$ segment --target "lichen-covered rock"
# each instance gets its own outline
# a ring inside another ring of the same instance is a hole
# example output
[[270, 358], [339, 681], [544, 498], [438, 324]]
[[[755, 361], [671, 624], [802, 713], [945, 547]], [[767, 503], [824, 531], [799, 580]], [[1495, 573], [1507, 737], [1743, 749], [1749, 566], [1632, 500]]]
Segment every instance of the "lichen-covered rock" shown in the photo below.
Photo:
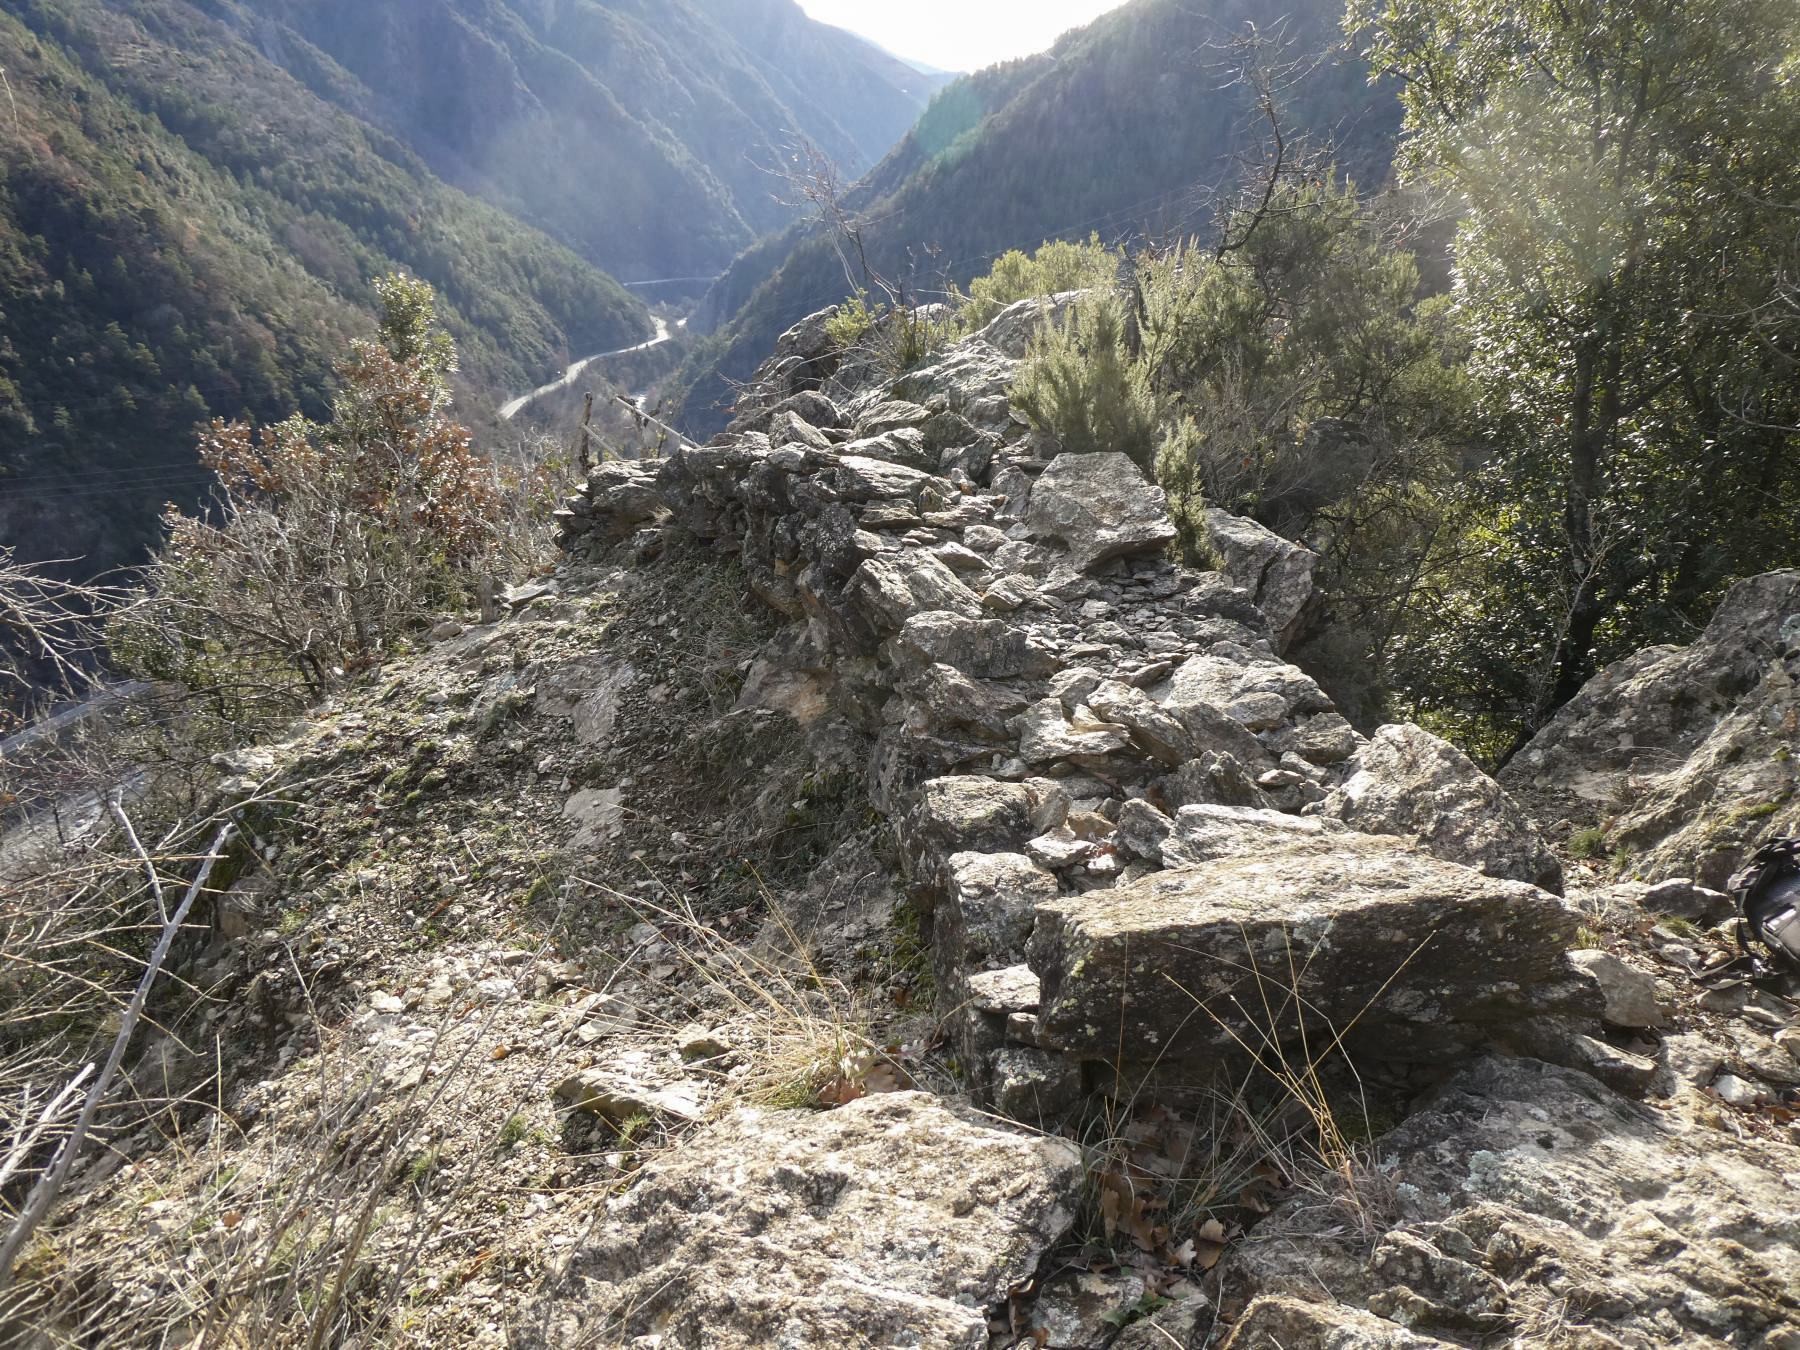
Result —
[[[1217, 1073], [1233, 1059], [1239, 1042], [1298, 1044], [1302, 1030], [1292, 989], [1298, 970], [1308, 1036], [1330, 1025], [1354, 1052], [1416, 1062], [1451, 1060], [1536, 1013], [1566, 1010], [1597, 1018], [1599, 993], [1565, 964], [1580, 915], [1560, 899], [1527, 884], [1492, 878], [1440, 860], [1398, 839], [1335, 832], [1279, 843], [1102, 891], [1040, 904], [1027, 956], [1042, 985], [1040, 1024], [1046, 1039], [1088, 1059], [1150, 1061], [1202, 1075]], [[1278, 1026], [1246, 1026], [1252, 1009], [1261, 1017], [1267, 994]]]
[[897, 685], [904, 699], [901, 706], [906, 725], [921, 734], [930, 735], [947, 728], [957, 734], [997, 743], [1007, 741], [1009, 721], [1024, 708], [1025, 699], [1009, 687], [992, 681], [971, 679], [951, 665], [936, 664], [905, 678]]
[[916, 859], [942, 861], [957, 852], [1014, 852], [1040, 831], [1035, 828], [1036, 795], [1024, 784], [997, 781], [980, 775], [951, 775], [925, 782], [919, 789], [916, 803], [908, 816], [903, 833]]
[[1284, 651], [1299, 629], [1305, 611], [1313, 596], [1313, 574], [1320, 558], [1313, 551], [1285, 539], [1252, 520], [1232, 515], [1216, 507], [1207, 507], [1204, 515], [1207, 539], [1220, 557], [1222, 572], [1250, 594], [1276, 636], [1276, 651]]
[[1078, 572], [1090, 571], [1117, 558], [1162, 551], [1175, 537], [1162, 489], [1149, 482], [1139, 468], [1126, 456], [1112, 451], [1086, 454], [1062, 453], [1041, 474], [1032, 489], [1027, 523], [1037, 538], [1055, 541], [1067, 552], [1069, 566]]
[[1272, 753], [1278, 756], [1293, 754], [1315, 766], [1338, 765], [1351, 758], [1361, 745], [1361, 739], [1343, 716], [1334, 709], [1328, 709], [1297, 717], [1264, 735], [1263, 742]]
[[1654, 884], [1637, 881], [1617, 882], [1603, 892], [1606, 902], [1633, 904], [1651, 916], [1672, 916], [1709, 926], [1718, 924], [1735, 913], [1735, 903], [1728, 893], [1701, 886], [1688, 877], [1671, 877]]
[[772, 354], [759, 366], [734, 411], [733, 432], [763, 429], [770, 410], [795, 394], [814, 391], [837, 370], [843, 353], [828, 331], [828, 321], [838, 312], [835, 306], [807, 315], [779, 336]]
[[1046, 326], [1060, 322], [1065, 314], [1084, 295], [1083, 291], [1067, 291], [1048, 296], [1032, 297], [1012, 303], [995, 316], [978, 336], [984, 341], [1014, 360], [1022, 359], [1026, 355], [1032, 338]]
[[1162, 864], [1164, 846], [1174, 831], [1174, 821], [1165, 813], [1142, 798], [1127, 801], [1120, 810], [1114, 837], [1115, 844], [1131, 858]]
[[659, 489], [657, 465], [610, 460], [595, 467], [570, 504], [570, 509], [559, 516], [561, 545], [570, 552], [599, 554], [631, 537], [634, 533], [665, 518], [670, 512]]
[[644, 1084], [614, 1072], [591, 1069], [568, 1075], [556, 1086], [555, 1095], [572, 1109], [591, 1113], [621, 1127], [636, 1116], [647, 1116], [690, 1123], [703, 1114], [702, 1094], [694, 1083]]
[[[1164, 807], [1172, 811], [1188, 805], [1207, 804], [1272, 808], [1274, 803], [1260, 789], [1250, 771], [1232, 754], [1215, 751], [1204, 751], [1175, 772], [1156, 780], [1154, 787]], [[1258, 746], [1257, 759], [1267, 759]]]
[[908, 466], [926, 471], [935, 471], [938, 466], [936, 453], [928, 450], [923, 434], [915, 425], [898, 424], [876, 434], [862, 435], [842, 446], [843, 453]]
[[995, 1110], [1011, 1119], [1028, 1123], [1044, 1122], [1074, 1107], [1081, 1098], [1082, 1082], [1079, 1064], [1061, 1055], [1025, 1046], [1007, 1045], [995, 1052], [990, 1063], [991, 1085], [989, 1097]]
[[806, 421], [795, 411], [787, 410], [771, 415], [768, 432], [772, 447], [777, 448], [790, 445], [798, 445], [806, 448], [823, 451], [831, 449], [833, 442], [823, 432]]
[[1223, 1344], [1223, 1350], [1267, 1350], [1271, 1347], [1283, 1347], [1289, 1350], [1451, 1350], [1459, 1344], [1419, 1333], [1356, 1308], [1286, 1296], [1263, 1296], [1250, 1305]]
[[1267, 730], [1293, 715], [1329, 711], [1333, 705], [1314, 680], [1296, 667], [1245, 655], [1242, 659], [1216, 655], [1197, 656], [1183, 663], [1171, 676], [1171, 699], [1192, 698], [1212, 703], [1254, 731]]
[[902, 670], [938, 663], [947, 664], [973, 677], [1002, 679], [1025, 675], [1042, 675], [1054, 666], [1053, 654], [1032, 640], [1031, 633], [997, 619], [973, 618], [949, 611], [929, 611], [910, 616], [890, 643], [888, 657]]
[[1073, 715], [1066, 715], [1059, 699], [1048, 698], [1038, 702], [1014, 719], [1013, 728], [1018, 737], [1020, 757], [1028, 764], [1072, 763], [1084, 767], [1102, 767], [1130, 745], [1130, 734], [1124, 726], [1103, 721], [1085, 708], [1078, 708]]
[[1663, 1018], [1658, 1002], [1655, 977], [1604, 951], [1582, 950], [1570, 953], [1571, 964], [1595, 980], [1604, 998], [1603, 1018], [1609, 1025], [1629, 1029], [1648, 1029], [1661, 1026]]
[[928, 555], [911, 555], [901, 559], [869, 558], [861, 564], [852, 580], [849, 593], [853, 604], [876, 633], [890, 633], [899, 631], [909, 618], [924, 611], [947, 611], [969, 617], [981, 614], [981, 600], [941, 562]]
[[[928, 405], [942, 399], [977, 428], [998, 434], [1016, 429], [1012, 417], [1009, 392], [1016, 370], [1016, 361], [979, 337], [930, 353], [922, 363], [907, 372], [902, 383], [909, 399]], [[861, 406], [871, 407], [888, 400], [880, 390], [862, 396]]]
[[1526, 881], [1560, 894], [1563, 882], [1561, 865], [1523, 810], [1461, 751], [1414, 724], [1384, 725], [1355, 756], [1352, 776], [1325, 799], [1320, 812], [1363, 832], [1396, 835], [1414, 840], [1440, 857], [1478, 869], [1488, 875]]
[[903, 400], [889, 400], [864, 412], [857, 418], [856, 437], [872, 437], [903, 428], [921, 427], [931, 416], [928, 410], [918, 404]]
[[1157, 760], [1172, 766], [1179, 766], [1194, 756], [1199, 747], [1184, 724], [1140, 689], [1116, 680], [1101, 680], [1085, 694], [1085, 702], [1102, 719], [1125, 727], [1136, 746]]
[[774, 406], [773, 413], [777, 415], [790, 411], [812, 427], [829, 430], [840, 430], [846, 428], [848, 424], [843, 412], [829, 397], [815, 390], [805, 390], [792, 395]]
[[[1545, 1325], [1579, 1328], [1577, 1343], [1602, 1347], [1770, 1347], [1800, 1344], [1800, 1183], [1785, 1152], [1747, 1133], [1699, 1129], [1681, 1116], [1635, 1104], [1582, 1073], [1529, 1060], [1489, 1057], [1467, 1068], [1371, 1150], [1385, 1164], [1379, 1187], [1393, 1198], [1369, 1259], [1342, 1242], [1341, 1216], [1310, 1198], [1269, 1215], [1222, 1267], [1228, 1305], [1248, 1303], [1229, 1345], [1244, 1350], [1285, 1329], [1294, 1346], [1534, 1345]], [[1355, 1328], [1355, 1336], [1333, 1341], [1337, 1327]]]
[[836, 499], [862, 505], [862, 515], [865, 521], [877, 510], [911, 516], [925, 507], [940, 489], [933, 476], [905, 465], [860, 455], [837, 455], [817, 476], [816, 485]]
[[[816, 353], [816, 324], [795, 332], [731, 435], [653, 466], [611, 471], [561, 517], [573, 553], [637, 561], [707, 551], [732, 560], [754, 594], [787, 618], [779, 636], [739, 655], [739, 718], [762, 710], [768, 731], [855, 784], [893, 831], [911, 909], [930, 934], [938, 1012], [973, 1102], [1055, 1128], [1118, 1080], [1179, 1096], [1243, 1082], [1246, 1043], [1290, 1058], [1340, 1046], [1394, 1108], [1490, 1046], [1555, 1062], [1637, 1094], [1670, 1082], [1709, 1111], [1763, 1112], [1800, 1072], [1784, 1045], [1742, 1019], [1724, 1056], [1684, 1052], [1693, 1009], [1670, 985], [1699, 953], [1664, 940], [1659, 979], [1638, 970], [1627, 949], [1660, 911], [1714, 917], [1720, 897], [1701, 886], [1634, 890], [1600, 952], [1572, 954], [1578, 912], [1530, 882], [1557, 885], [1556, 865], [1522, 811], [1463, 757], [1417, 728], [1388, 728], [1366, 745], [1315, 681], [1280, 656], [1305, 617], [1313, 559], [1306, 551], [1217, 511], [1208, 519], [1224, 570], [1197, 574], [1162, 555], [1172, 530], [1161, 494], [1121, 455], [1040, 457], [1009, 412], [1006, 385], [1043, 308], [1031, 301], [896, 379], [876, 371], [870, 350]], [[961, 1234], [924, 1284], [880, 1206], [918, 1193], [939, 1134], [919, 1131], [877, 1179], [835, 1167], [831, 1123], [759, 1119], [742, 1137], [755, 1183], [711, 1190], [673, 1154], [603, 1242], [602, 1282], [575, 1302], [598, 1340], [660, 1344], [987, 1344], [982, 1319], [1015, 1278], [1040, 1277], [1039, 1319], [1024, 1296], [1006, 1308], [1016, 1331], [1100, 1350], [1130, 1290], [1106, 1288], [1098, 1322], [1027, 1258], [974, 1291], [949, 1271]], [[1409, 1221], [1385, 1233], [1382, 1186], [1358, 1202], [1353, 1221], [1371, 1243], [1331, 1242], [1304, 1289], [1278, 1264], [1246, 1265], [1217, 1321], [1204, 1298], [1156, 1314], [1114, 1345], [1231, 1342], [1395, 1348], [1516, 1342], [1554, 1320], [1561, 1296], [1584, 1331], [1607, 1309], [1576, 1245], [1517, 1261], [1486, 1223], [1497, 1193], [1470, 1189], [1503, 1174], [1535, 1183], [1523, 1142], [1490, 1167], [1474, 1135], [1460, 1194], [1417, 1139], [1406, 1156], [1437, 1188], [1426, 1207], [1397, 1180]], [[1792, 583], [1763, 579], [1733, 599], [1749, 638], [1712, 633], [1676, 672], [1709, 684], [1690, 728], [1641, 740], [1617, 705], [1590, 729], [1625, 768], [1604, 778], [1610, 836], [1658, 840], [1740, 822], [1734, 840], [1785, 818], [1800, 633]], [[856, 798], [847, 814], [869, 838], [806, 883], [808, 926], [862, 963], [895, 909], [882, 828]], [[1649, 1292], [1618, 1345], [1684, 1344], [1737, 1309], [1713, 1266]], [[1559, 1104], [1552, 1092], [1539, 1146], [1576, 1152], [1584, 1117], [1609, 1130], [1611, 1104]], [[584, 690], [518, 671], [506, 677], [583, 726]], [[1749, 1013], [1748, 994], [1716, 989], [1699, 1004], [1709, 1017]], [[1687, 1154], [1603, 1156], [1610, 1179], [1626, 1164], [1689, 1166]], [[1587, 790], [1575, 758], [1550, 755], [1530, 767]], [[1720, 849], [1675, 869], [1716, 887]], [[702, 757], [711, 772], [746, 758], [721, 737]], [[660, 802], [623, 771], [633, 802], [627, 826]], [[1336, 1206], [1314, 1204], [1322, 1237], [1349, 1225]], [[1034, 1211], [994, 1231], [1036, 1244]], [[777, 814], [795, 795], [784, 780], [760, 792]], [[706, 1134], [701, 1154], [727, 1173], [734, 1162]], [[567, 1100], [601, 1102], [578, 1072]], [[1662, 1050], [1634, 1036], [1668, 1019]]]
[[1020, 964], [969, 976], [966, 982], [970, 1005], [980, 1011], [1004, 1014], [1016, 1012], [1035, 1012], [1039, 1005], [1040, 989], [1036, 975], [1026, 965]]
[[1241, 763], [1259, 771], [1275, 766], [1275, 758], [1240, 717], [1233, 714], [1229, 705], [1235, 701], [1237, 685], [1236, 673], [1216, 678], [1210, 658], [1194, 657], [1177, 666], [1170, 678], [1147, 692], [1185, 727], [1196, 754], [1202, 751], [1228, 754]]
[[1105, 1275], [1083, 1270], [1060, 1276], [1039, 1289], [1027, 1322], [1028, 1337], [1025, 1344], [1040, 1346], [1045, 1350], [1097, 1350], [1115, 1343], [1120, 1325], [1141, 1309], [1149, 1289], [1143, 1275], [1129, 1271]]
[[988, 1310], [1004, 1303], [1011, 1287], [1031, 1279], [1041, 1256], [1069, 1230], [1080, 1191], [1080, 1154], [1066, 1141], [1007, 1132], [961, 1120], [925, 1093], [872, 1096], [822, 1113], [741, 1109], [656, 1158], [569, 1260], [569, 1274], [585, 1284], [586, 1297], [560, 1304], [550, 1343], [626, 1343], [651, 1334], [665, 1350], [837, 1349], [851, 1346], [987, 1350]]
[[1216, 1326], [1214, 1311], [1208, 1299], [1196, 1295], [1191, 1295], [1174, 1303], [1158, 1308], [1146, 1317], [1129, 1322], [1110, 1344], [1107, 1350], [1193, 1350], [1206, 1344]]

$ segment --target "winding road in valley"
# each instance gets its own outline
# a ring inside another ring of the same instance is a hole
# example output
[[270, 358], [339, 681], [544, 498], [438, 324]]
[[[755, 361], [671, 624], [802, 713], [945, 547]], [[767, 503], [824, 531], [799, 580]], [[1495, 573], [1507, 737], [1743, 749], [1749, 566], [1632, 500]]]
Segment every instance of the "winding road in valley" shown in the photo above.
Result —
[[686, 319], [680, 320], [673, 328], [661, 318], [655, 318], [656, 335], [650, 340], [628, 347], [592, 355], [568, 366], [563, 376], [559, 379], [509, 401], [500, 408], [500, 418], [510, 421], [522, 410], [534, 401], [571, 385], [596, 361], [651, 349], [670, 341], [676, 328], [685, 327]]

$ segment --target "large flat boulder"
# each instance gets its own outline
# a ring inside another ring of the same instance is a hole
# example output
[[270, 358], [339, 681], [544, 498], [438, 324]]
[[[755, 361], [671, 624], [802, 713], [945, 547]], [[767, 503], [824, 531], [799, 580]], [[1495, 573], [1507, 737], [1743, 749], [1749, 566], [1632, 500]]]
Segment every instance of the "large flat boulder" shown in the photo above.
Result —
[[1415, 724], [1382, 726], [1353, 759], [1353, 774], [1321, 804], [1321, 813], [1360, 831], [1410, 838], [1440, 858], [1470, 866], [1488, 875], [1528, 882], [1561, 894], [1563, 883], [1562, 866], [1519, 805], [1461, 751]]
[[654, 1344], [680, 1350], [834, 1350], [848, 1346], [987, 1350], [989, 1311], [1005, 1303], [1010, 1288], [1032, 1278], [1043, 1254], [1070, 1230], [1081, 1192], [1080, 1152], [1067, 1141], [1004, 1131], [960, 1119], [927, 1093], [875, 1095], [826, 1113], [740, 1109], [655, 1158], [638, 1184], [618, 1199], [568, 1265], [586, 1295], [558, 1306], [564, 1325], [551, 1328], [552, 1343]]
[[1067, 551], [1069, 566], [1078, 572], [1090, 571], [1115, 559], [1164, 549], [1176, 537], [1163, 490], [1151, 483], [1128, 457], [1116, 452], [1059, 454], [1039, 477], [1032, 490], [1026, 523], [1037, 538], [1057, 542]]
[[1041, 983], [1040, 1027], [1046, 1040], [1086, 1059], [1160, 1063], [1164, 1070], [1209, 1077], [1239, 1058], [1243, 1044], [1322, 1045], [1339, 1032], [1358, 1054], [1418, 1062], [1449, 1060], [1541, 1013], [1566, 1012], [1599, 1020], [1599, 992], [1567, 964], [1581, 915], [1558, 897], [1524, 883], [1493, 878], [1436, 858], [1403, 840], [1323, 829], [1314, 837], [1268, 829], [1257, 834], [1253, 850], [1146, 877], [1131, 884], [1040, 904], [1027, 956]]

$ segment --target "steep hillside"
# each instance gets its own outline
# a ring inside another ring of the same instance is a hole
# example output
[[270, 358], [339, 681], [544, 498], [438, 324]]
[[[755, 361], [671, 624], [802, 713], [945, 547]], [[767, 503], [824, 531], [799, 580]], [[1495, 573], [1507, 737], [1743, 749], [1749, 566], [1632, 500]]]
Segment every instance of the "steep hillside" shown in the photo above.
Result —
[[202, 484], [192, 445], [194, 424], [212, 415], [270, 418], [323, 410], [330, 362], [350, 334], [369, 328], [373, 278], [402, 267], [432, 282], [463, 356], [464, 403], [473, 414], [577, 352], [622, 345], [650, 332], [642, 306], [597, 269], [536, 231], [444, 184], [401, 145], [314, 98], [205, 9], [174, 0], [32, 2], [0, 17], [0, 56], [12, 93], [0, 144], [0, 537], [27, 558], [84, 558], [88, 572], [136, 560], [166, 499], [193, 501]]
[[442, 177], [531, 221], [606, 269], [630, 280], [715, 273], [756, 236], [792, 220], [776, 170], [793, 141], [810, 140], [849, 178], [873, 165], [911, 126], [936, 86], [928, 78], [849, 33], [812, 22], [792, 0], [587, 0], [557, 4], [535, 0], [246, 0], [236, 12], [238, 25], [315, 93], [383, 127], [423, 157]]
[[[912, 125], [938, 89], [958, 78], [954, 73], [924, 70], [843, 29], [813, 21], [790, 0], [714, 0], [708, 9], [713, 21], [762, 62], [788, 79], [839, 121], [864, 157], [862, 164], [842, 166], [857, 174], [882, 159]], [[889, 91], [898, 91], [910, 105], [899, 128], [894, 125], [897, 106]]]
[[[1277, 7], [1262, 0], [1218, 0], [1201, 7], [1182, 0], [1138, 0], [1061, 39], [1051, 52], [983, 71], [943, 89], [906, 139], [848, 195], [845, 203], [865, 221], [864, 243], [874, 269], [927, 291], [983, 273], [999, 253], [1098, 230], [1109, 238], [1199, 230], [1206, 222], [1205, 190], [1234, 180], [1256, 124], [1249, 91], [1230, 79], [1240, 60], [1228, 47], [1249, 25], [1284, 34], [1290, 59], [1325, 53], [1338, 41], [1341, 6], [1322, 0]], [[743, 255], [705, 300], [699, 322], [718, 330], [686, 371], [685, 424], [698, 435], [718, 428], [731, 380], [745, 378], [781, 331], [805, 314], [843, 297], [848, 283], [830, 242], [817, 227], [795, 227]], [[1287, 119], [1318, 141], [1336, 144], [1340, 166], [1366, 184], [1385, 176], [1399, 111], [1389, 92], [1368, 86], [1366, 68], [1351, 59], [1322, 58], [1323, 63], [1285, 95]]]

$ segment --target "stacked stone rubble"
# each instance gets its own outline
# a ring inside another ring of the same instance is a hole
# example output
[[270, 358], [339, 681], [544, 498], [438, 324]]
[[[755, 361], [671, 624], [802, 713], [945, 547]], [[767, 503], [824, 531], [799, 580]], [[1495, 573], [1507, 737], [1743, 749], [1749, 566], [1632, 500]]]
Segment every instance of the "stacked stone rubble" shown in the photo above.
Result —
[[[601, 465], [563, 515], [563, 546], [578, 557], [651, 556], [679, 539], [738, 560], [756, 595], [794, 622], [763, 659], [813, 683], [819, 704], [869, 737], [868, 797], [893, 823], [918, 902], [929, 911], [940, 1006], [956, 1022], [971, 1083], [1003, 1112], [1043, 1118], [1070, 1107], [1105, 1074], [1126, 1071], [1200, 1076], [1230, 1057], [1229, 1008], [1270, 979], [1306, 983], [1272, 1040], [1354, 1021], [1371, 1053], [1449, 1059], [1496, 1037], [1586, 1063], [1579, 1025], [1596, 1011], [1595, 991], [1566, 961], [1575, 916], [1546, 890], [1560, 880], [1532, 826], [1469, 761], [1417, 728], [1394, 728], [1365, 743], [1311, 678], [1279, 657], [1278, 645], [1303, 603], [1307, 561], [1214, 512], [1226, 573], [1189, 570], [1166, 557], [1174, 533], [1162, 495], [1124, 455], [1044, 454], [993, 405], [1012, 360], [987, 334], [960, 345], [900, 384], [839, 402], [819, 390], [818, 361], [787, 361], [784, 370], [813, 370], [814, 388], [783, 385], [717, 442], [651, 463]], [[1228, 568], [1234, 556], [1279, 597], [1280, 632]], [[1013, 348], [1023, 309], [995, 321]], [[1297, 948], [1315, 964], [1295, 977]]]

